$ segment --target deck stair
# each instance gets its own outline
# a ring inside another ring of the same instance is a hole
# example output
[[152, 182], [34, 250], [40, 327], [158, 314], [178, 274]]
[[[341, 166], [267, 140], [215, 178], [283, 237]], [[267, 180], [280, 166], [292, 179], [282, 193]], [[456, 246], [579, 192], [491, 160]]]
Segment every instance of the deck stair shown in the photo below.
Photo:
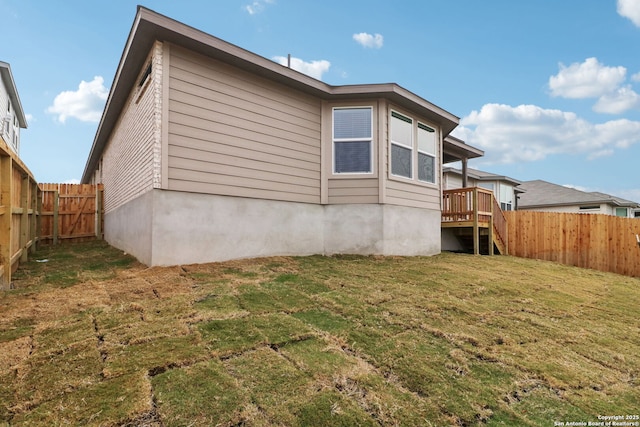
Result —
[[478, 187], [470, 187], [443, 191], [442, 228], [454, 228], [454, 234], [463, 246], [476, 254], [483, 254], [493, 255], [497, 253], [504, 255], [508, 254], [508, 233], [506, 218], [492, 191]]

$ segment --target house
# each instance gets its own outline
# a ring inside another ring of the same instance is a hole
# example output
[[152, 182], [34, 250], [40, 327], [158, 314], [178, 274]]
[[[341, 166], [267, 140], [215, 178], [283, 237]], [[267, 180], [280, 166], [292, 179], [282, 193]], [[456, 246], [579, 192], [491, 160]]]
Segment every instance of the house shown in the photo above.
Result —
[[463, 186], [463, 171], [452, 167], [443, 167], [443, 189], [445, 190], [469, 187], [479, 187], [491, 190], [498, 201], [503, 211], [517, 210], [518, 195], [524, 191], [520, 187], [521, 182], [512, 178], [474, 169], [467, 169], [467, 184]]
[[637, 217], [636, 213], [640, 208], [638, 203], [599, 192], [586, 192], [540, 180], [522, 182], [519, 187], [526, 191], [519, 195], [518, 210], [529, 210], [553, 212], [578, 213], [591, 213], [613, 215], [620, 217]]
[[332, 86], [250, 52], [143, 7], [139, 6], [82, 177], [83, 183], [104, 183], [104, 231], [107, 242], [128, 252], [147, 265], [171, 265], [263, 256], [349, 253], [393, 255], [429, 255], [441, 252], [441, 159], [465, 160], [483, 153], [448, 134], [458, 125], [459, 118], [396, 84]]
[[15, 153], [19, 156], [20, 138], [20, 129], [27, 129], [27, 122], [18, 94], [9, 63], [0, 61], [0, 136]]

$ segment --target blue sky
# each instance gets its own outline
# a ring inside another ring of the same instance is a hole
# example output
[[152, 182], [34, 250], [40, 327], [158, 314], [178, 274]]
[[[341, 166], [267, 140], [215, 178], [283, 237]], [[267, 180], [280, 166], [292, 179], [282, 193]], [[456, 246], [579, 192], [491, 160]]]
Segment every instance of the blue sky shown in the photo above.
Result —
[[313, 0], [81, 0], [0, 0], [4, 38], [0, 51], [0, 60], [10, 63], [29, 127], [21, 131], [21, 157], [40, 182], [70, 182], [80, 179], [122, 51], [132, 24], [138, 3], [277, 62], [291, 53], [294, 66], [332, 85], [395, 82], [461, 118], [461, 125], [453, 134], [486, 151], [485, 158], [472, 162], [470, 166], [524, 181], [539, 179], [592, 191], [600, 191], [640, 202], [640, 79], [640, 0], [417, 0], [413, 1]]

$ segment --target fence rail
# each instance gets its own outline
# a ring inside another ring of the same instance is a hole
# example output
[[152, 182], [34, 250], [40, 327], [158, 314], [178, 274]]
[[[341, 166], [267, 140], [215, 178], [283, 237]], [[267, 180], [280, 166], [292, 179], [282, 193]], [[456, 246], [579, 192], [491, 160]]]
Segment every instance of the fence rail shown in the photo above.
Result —
[[62, 241], [71, 241], [75, 242], [92, 239], [96, 237], [102, 238], [103, 222], [102, 210], [103, 190], [102, 184], [95, 185], [85, 184], [54, 184], [47, 183], [38, 185], [42, 192], [41, 222], [40, 239], [43, 243], [51, 243], [56, 244]]
[[38, 210], [39, 190], [33, 175], [26, 166], [9, 147], [4, 140], [0, 137], [0, 289], [9, 289], [11, 284], [11, 275], [17, 269], [19, 261], [26, 261], [29, 252], [35, 251], [38, 235]]
[[640, 219], [626, 218], [597, 214], [558, 213], [527, 211], [504, 212], [507, 219], [510, 255], [521, 257], [553, 261], [563, 264], [640, 277], [640, 246], [637, 239], [640, 234]]

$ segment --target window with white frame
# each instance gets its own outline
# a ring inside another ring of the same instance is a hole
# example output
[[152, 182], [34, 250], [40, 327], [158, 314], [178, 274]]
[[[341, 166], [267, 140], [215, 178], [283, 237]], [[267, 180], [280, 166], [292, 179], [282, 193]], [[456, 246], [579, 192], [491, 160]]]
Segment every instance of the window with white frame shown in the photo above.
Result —
[[625, 219], [628, 215], [627, 210], [628, 209], [623, 207], [623, 208], [618, 207], [616, 208], [615, 209], [615, 216], [620, 217], [624, 217]]
[[333, 172], [337, 174], [346, 173], [373, 173], [373, 150], [372, 107], [346, 107], [333, 109]]
[[422, 182], [435, 184], [437, 175], [437, 156], [438, 138], [436, 129], [398, 112], [392, 110], [390, 121], [390, 165], [391, 175], [411, 179], [416, 179]]
[[513, 204], [514, 194], [513, 187], [508, 185], [503, 184], [499, 184], [500, 190], [499, 198], [501, 209], [504, 211], [509, 211], [513, 210]]
[[434, 183], [436, 182], [436, 133], [434, 129], [422, 123], [418, 123], [417, 133], [418, 163], [418, 179], [423, 182]]
[[391, 117], [391, 174], [407, 178], [413, 178], [412, 168], [413, 158], [413, 120], [396, 112], [392, 112]]

